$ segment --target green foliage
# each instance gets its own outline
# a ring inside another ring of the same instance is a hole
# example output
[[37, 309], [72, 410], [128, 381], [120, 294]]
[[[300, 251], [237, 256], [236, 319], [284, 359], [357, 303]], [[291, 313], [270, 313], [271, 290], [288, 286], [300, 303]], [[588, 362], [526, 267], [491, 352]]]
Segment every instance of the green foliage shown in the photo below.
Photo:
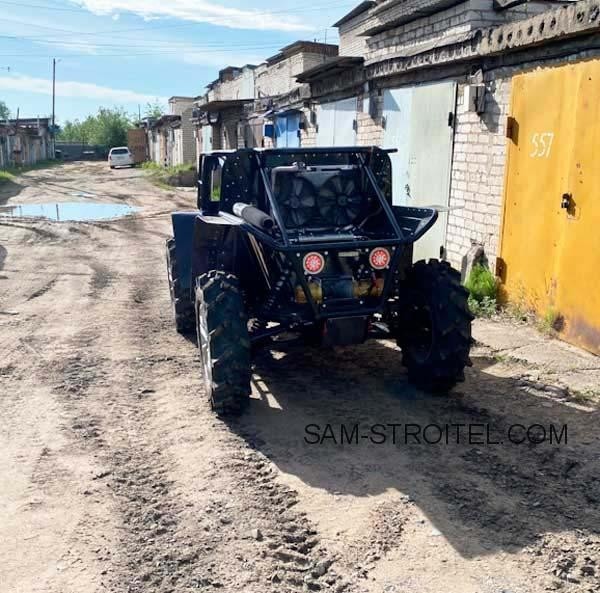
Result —
[[469, 292], [469, 306], [472, 313], [477, 316], [486, 317], [490, 317], [496, 313], [497, 307], [497, 299], [498, 287], [496, 279], [488, 268], [481, 264], [475, 264], [472, 269], [465, 285]]
[[168, 167], [165, 167], [153, 161], [149, 161], [142, 164], [142, 168], [147, 171], [155, 184], [166, 189], [170, 189], [174, 184], [171, 180], [180, 173], [195, 170], [195, 164], [185, 164]]
[[153, 161], [147, 161], [141, 164], [142, 169], [147, 170], [151, 172], [162, 172], [165, 168], [157, 163]]
[[20, 167], [12, 167], [0, 170], [0, 184], [14, 181], [17, 175], [30, 171], [39, 169], [43, 169], [58, 165], [61, 162], [54, 160], [44, 160], [38, 162], [33, 165], [28, 165]]
[[497, 302], [495, 298], [485, 296], [479, 301], [470, 296], [469, 295], [468, 302], [469, 308], [473, 315], [480, 317], [490, 318], [497, 313]]
[[0, 100], [0, 120], [5, 120], [10, 118], [10, 111], [8, 107], [5, 102]]
[[477, 301], [480, 302], [486, 297], [496, 300], [498, 288], [496, 279], [489, 269], [485, 266], [481, 264], [475, 264], [472, 269], [468, 278], [464, 286], [469, 290], [470, 296]]
[[57, 140], [63, 142], [74, 142], [105, 146], [108, 148], [127, 145], [127, 132], [133, 125], [130, 116], [121, 108], [110, 109], [101, 107], [96, 115], [90, 115], [84, 121], [77, 120], [65, 122], [58, 135]]
[[166, 111], [164, 106], [157, 101], [153, 103], [147, 103], [146, 107], [144, 111], [144, 118], [150, 118], [157, 119], [164, 115]]
[[536, 324], [539, 331], [547, 335], [551, 335], [560, 330], [564, 322], [563, 318], [557, 310], [550, 308], [545, 312], [543, 316], [537, 318], [537, 322]]

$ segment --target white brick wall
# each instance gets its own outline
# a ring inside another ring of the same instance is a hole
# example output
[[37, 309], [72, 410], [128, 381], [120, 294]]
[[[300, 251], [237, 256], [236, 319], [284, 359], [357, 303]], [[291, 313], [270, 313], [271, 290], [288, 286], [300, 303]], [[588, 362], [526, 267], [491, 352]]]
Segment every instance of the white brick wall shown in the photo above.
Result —
[[339, 55], [346, 56], [364, 56], [367, 48], [367, 37], [360, 35], [366, 28], [369, 18], [369, 12], [366, 11], [347, 21], [338, 27], [339, 35]]
[[[435, 41], [437, 46], [453, 43], [462, 36], [473, 33], [478, 29], [523, 19], [548, 9], [550, 5], [542, 3], [532, 3], [502, 11], [494, 11], [493, 0], [468, 0], [457, 5], [422, 18], [416, 19], [394, 28], [372, 36], [367, 40], [368, 49], [365, 57], [368, 62], [384, 59], [394, 55], [410, 55], [420, 50], [420, 46], [425, 46]], [[432, 3], [419, 0], [415, 3], [411, 2], [398, 4], [376, 17], [371, 17], [371, 26], [377, 23], [384, 23], [395, 18], [412, 14], [416, 8]]]

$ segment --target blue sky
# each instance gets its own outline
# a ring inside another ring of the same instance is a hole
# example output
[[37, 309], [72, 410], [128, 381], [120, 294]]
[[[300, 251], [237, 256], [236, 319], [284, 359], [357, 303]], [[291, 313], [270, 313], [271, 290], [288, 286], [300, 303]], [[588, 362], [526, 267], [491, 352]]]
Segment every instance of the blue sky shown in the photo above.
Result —
[[133, 113], [142, 105], [157, 100], [163, 104], [172, 95], [196, 96], [203, 93], [205, 85], [215, 78], [219, 69], [226, 66], [260, 62], [277, 52], [279, 48], [298, 39], [337, 41], [337, 30], [330, 25], [355, 6], [359, 0], [306, 0], [299, 2], [292, 0], [217, 0], [0, 0], [0, 99], [7, 103], [14, 115], [19, 107], [21, 117], [48, 116], [51, 111], [51, 84], [52, 58], [57, 57], [57, 122], [84, 117], [101, 107], [121, 106]]

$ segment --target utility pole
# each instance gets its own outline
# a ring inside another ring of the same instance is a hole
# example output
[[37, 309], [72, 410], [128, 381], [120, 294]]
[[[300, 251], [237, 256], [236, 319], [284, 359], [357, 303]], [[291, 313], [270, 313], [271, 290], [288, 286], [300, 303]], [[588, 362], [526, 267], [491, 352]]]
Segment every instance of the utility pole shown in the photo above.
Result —
[[56, 58], [53, 58], [53, 72], [52, 95], [52, 135], [54, 138], [55, 116], [55, 105], [56, 83]]
[[52, 145], [52, 154], [54, 159], [56, 148], [56, 140], [55, 119], [56, 115], [55, 111], [56, 91], [56, 65], [59, 60], [53, 57], [53, 66], [52, 89], [52, 129], [51, 133]]

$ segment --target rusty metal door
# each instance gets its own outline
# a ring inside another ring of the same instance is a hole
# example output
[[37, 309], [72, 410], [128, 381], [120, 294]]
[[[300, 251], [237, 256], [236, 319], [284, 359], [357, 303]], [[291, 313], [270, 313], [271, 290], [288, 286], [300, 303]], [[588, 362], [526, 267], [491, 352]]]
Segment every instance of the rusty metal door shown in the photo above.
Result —
[[568, 340], [600, 355], [600, 293], [597, 280], [600, 263], [600, 201], [599, 197], [600, 171], [597, 163], [600, 156], [600, 60], [522, 74], [514, 78], [508, 135], [509, 139], [501, 252], [501, 274], [508, 298], [514, 302], [533, 309]]

